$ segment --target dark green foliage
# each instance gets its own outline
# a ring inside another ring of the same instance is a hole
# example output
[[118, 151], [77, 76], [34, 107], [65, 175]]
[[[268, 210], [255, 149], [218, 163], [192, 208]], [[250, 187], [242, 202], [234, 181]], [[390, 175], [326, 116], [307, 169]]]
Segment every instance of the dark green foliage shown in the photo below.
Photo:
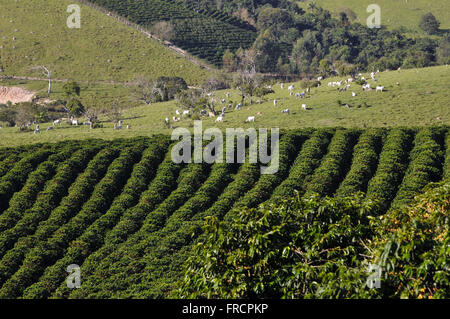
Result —
[[[298, 197], [276, 205], [262, 206], [257, 209], [242, 210], [230, 223], [221, 222], [215, 218], [208, 218], [205, 223], [205, 238], [195, 246], [187, 263], [187, 270], [178, 295], [185, 298], [282, 298], [345, 297], [349, 283], [342, 283], [338, 275], [341, 270], [360, 267], [360, 261], [355, 257], [366, 250], [359, 240], [371, 237], [370, 220], [369, 216], [373, 203], [364, 203], [362, 195], [343, 199], [321, 198], [313, 196], [302, 199]], [[332, 282], [340, 282], [340, 288], [333, 290], [321, 289]]]
[[353, 148], [360, 132], [351, 130], [338, 130], [335, 134], [329, 146], [328, 152], [321, 162], [321, 164], [315, 172], [306, 190], [307, 193], [317, 193], [322, 196], [331, 195], [336, 190], [349, 168], [349, 164], [353, 154]]
[[414, 147], [410, 154], [409, 165], [397, 194], [392, 204], [394, 207], [399, 206], [403, 206], [412, 200], [415, 195], [422, 190], [424, 186], [431, 182], [436, 182], [441, 179], [442, 165], [444, 157], [440, 143], [443, 139], [443, 134], [446, 132], [441, 129], [426, 128], [421, 130], [416, 136], [414, 142]]
[[439, 30], [440, 24], [440, 23], [432, 13], [431, 12], [422, 16], [420, 21], [419, 23], [419, 27], [427, 33], [430, 34], [437, 34]]
[[367, 198], [372, 199], [377, 198], [385, 209], [387, 209], [394, 198], [399, 186], [400, 185], [406, 170], [408, 162], [408, 155], [411, 148], [411, 144], [414, 133], [408, 129], [392, 129], [389, 133], [383, 146], [376, 172], [374, 176], [369, 182], [367, 190]]
[[374, 175], [382, 145], [382, 138], [385, 132], [383, 129], [369, 129], [361, 135], [355, 148], [351, 167], [346, 177], [339, 187], [336, 193], [337, 196], [348, 196], [356, 192], [361, 191], [365, 192], [369, 181], [372, 177]]

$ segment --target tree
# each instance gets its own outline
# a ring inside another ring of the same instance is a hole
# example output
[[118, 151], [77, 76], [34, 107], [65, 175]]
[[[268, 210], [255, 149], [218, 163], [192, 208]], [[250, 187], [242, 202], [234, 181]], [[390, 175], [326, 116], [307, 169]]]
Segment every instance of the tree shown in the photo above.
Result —
[[20, 130], [24, 130], [26, 127], [28, 123], [32, 123], [35, 120], [36, 112], [35, 106], [32, 103], [28, 102], [23, 102], [25, 103], [20, 103], [15, 106], [16, 115], [15, 116], [15, 123], [19, 128]]
[[174, 38], [175, 34], [174, 27], [170, 22], [164, 21], [160, 21], [153, 25], [151, 29], [152, 33], [156, 35], [155, 36], [164, 41], [170, 41]]
[[90, 129], [92, 129], [95, 127], [95, 123], [99, 122], [98, 121], [99, 110], [96, 108], [90, 107], [91, 108], [87, 108], [83, 115], [87, 118], [90, 123]]
[[52, 86], [52, 71], [51, 71], [45, 66], [38, 66], [31, 68], [36, 71], [41, 70], [43, 73], [48, 79], [48, 92], [47, 90], [48, 95], [50, 95]]
[[419, 26], [422, 30], [431, 35], [432, 34], [437, 34], [439, 30], [440, 24], [440, 23], [431, 12], [422, 16], [420, 21]]
[[437, 59], [440, 64], [449, 64], [450, 62], [450, 33], [446, 33], [442, 38], [440, 41], [439, 46], [437, 50]]
[[223, 61], [223, 65], [224, 69], [228, 72], [232, 72], [236, 70], [236, 64], [235, 57], [234, 53], [227, 49], [224, 54], [222, 59]]
[[66, 104], [66, 107], [69, 112], [70, 115], [76, 117], [78, 117], [84, 114], [85, 110], [83, 105], [79, 99], [75, 98], [69, 98], [69, 99]]

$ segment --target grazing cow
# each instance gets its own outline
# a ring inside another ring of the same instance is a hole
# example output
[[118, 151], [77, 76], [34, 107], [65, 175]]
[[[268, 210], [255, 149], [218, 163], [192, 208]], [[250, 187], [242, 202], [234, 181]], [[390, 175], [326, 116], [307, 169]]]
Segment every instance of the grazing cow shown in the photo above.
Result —
[[183, 116], [189, 115], [189, 110], [185, 110], [184, 112], [183, 110]]
[[242, 104], [240, 103], [236, 105], [235, 110], [240, 110], [242, 108]]
[[297, 93], [296, 96], [298, 98], [305, 98], [306, 97], [306, 93], [304, 92], [300, 92], [302, 93]]
[[47, 131], [52, 130], [55, 128], [53, 126], [49, 126], [47, 129]]
[[376, 88], [376, 92], [380, 91], [383, 92], [384, 88], [384, 86], [377, 86]]
[[294, 94], [291, 90], [290, 95], [291, 96], [295, 95]]
[[306, 104], [302, 104], [302, 108], [303, 110], [307, 110]]
[[217, 118], [215, 122], [223, 122], [223, 114], [222, 114], [218, 117]]
[[228, 108], [230, 109], [234, 106], [231, 104], [232, 103], [228, 104]]
[[223, 104], [227, 101], [224, 99], [222, 99], [221, 102]]
[[281, 111], [283, 112], [281, 113], [286, 114], [290, 114], [290, 110], [288, 109], [286, 109]]
[[293, 84], [289, 86], [288, 89], [290, 91], [294, 90], [295, 86]]
[[168, 125], [170, 124], [170, 122], [169, 118], [166, 117], [165, 120], [165, 124]]
[[355, 97], [358, 95], [354, 92], [352, 92], [352, 96]]
[[321, 76], [317, 78], [317, 81], [319, 81], [323, 80], [323, 76]]
[[227, 98], [230, 98], [230, 94], [231, 93], [227, 92], [225, 94]]
[[115, 125], [114, 129], [117, 130], [121, 130], [122, 128], [122, 122], [123, 124], [122, 120], [119, 120], [118, 125]]
[[36, 125], [36, 129], [34, 130], [34, 134], [36, 134], [40, 133], [40, 130], [39, 125]]
[[131, 126], [129, 125], [126, 126], [127, 129], [131, 129]]
[[174, 116], [173, 119], [174, 122], [176, 122], [180, 121], [180, 118]]
[[247, 123], [248, 122], [255, 122], [255, 116], [249, 116], [245, 122]]
[[278, 101], [275, 99], [273, 101], [274, 106], [277, 106]]
[[63, 122], [59, 119], [55, 120], [54, 119], [53, 123], [56, 127], [56, 125], [61, 125], [61, 122]]
[[176, 112], [176, 115], [180, 115], [180, 113], [178, 109], [174, 112]]

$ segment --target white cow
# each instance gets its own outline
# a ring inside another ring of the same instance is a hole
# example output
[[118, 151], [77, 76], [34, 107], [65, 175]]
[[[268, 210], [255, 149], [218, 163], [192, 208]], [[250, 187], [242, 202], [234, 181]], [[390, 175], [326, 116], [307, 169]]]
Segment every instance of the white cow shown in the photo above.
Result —
[[223, 122], [223, 114], [219, 115], [221, 116], [218, 116], [215, 122], [217, 123], [218, 122]]
[[275, 99], [273, 101], [274, 106], [277, 106], [278, 101]]
[[280, 83], [282, 84], [280, 85], [281, 89], [284, 89], [284, 85], [285, 87], [284, 83]]
[[184, 112], [183, 110], [183, 116], [185, 116], [189, 114], [189, 110], [185, 110]]
[[303, 110], [307, 110], [306, 104], [302, 104], [302, 108]]
[[355, 97], [358, 95], [354, 92], [352, 92], [352, 96]]
[[230, 92], [226, 92], [226, 94], [225, 94], [227, 98], [230, 98]]
[[289, 92], [290, 91], [294, 90], [295, 86], [294, 85], [290, 85], [288, 88]]
[[255, 122], [255, 116], [249, 116], [245, 122], [247, 123], [248, 122]]
[[72, 125], [78, 126], [78, 120], [76, 119], [72, 119]]
[[281, 111], [283, 112], [281, 113], [286, 114], [290, 114], [290, 110], [288, 109], [286, 109]]
[[380, 91], [383, 92], [384, 88], [384, 86], [377, 86], [376, 88], [376, 92]]
[[55, 125], [59, 124], [60, 126], [62, 122], [60, 119], [56, 119], [58, 120], [54, 120], [53, 123]]

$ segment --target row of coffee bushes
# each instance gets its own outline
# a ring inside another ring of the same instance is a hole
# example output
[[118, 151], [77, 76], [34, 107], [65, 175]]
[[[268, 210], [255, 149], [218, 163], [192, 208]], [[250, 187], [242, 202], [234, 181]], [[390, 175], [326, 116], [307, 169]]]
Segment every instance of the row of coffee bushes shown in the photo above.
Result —
[[[161, 165], [159, 166], [155, 177], [146, 190], [141, 196], [139, 202], [136, 206], [127, 209], [121, 217], [118, 223], [111, 231], [107, 233], [103, 241], [103, 246], [89, 255], [81, 266], [81, 270], [87, 279], [94, 271], [99, 269], [99, 264], [119, 247], [126, 239], [140, 228], [145, 217], [171, 193], [177, 186], [177, 181], [182, 165], [174, 164], [169, 151]], [[67, 297], [71, 292], [66, 285], [61, 285], [55, 294], [60, 297]]]
[[145, 217], [141, 229], [137, 232], [132, 232], [130, 236], [124, 242], [119, 244], [120, 246], [115, 245], [115, 250], [113, 251], [96, 265], [90, 268], [93, 270], [91, 275], [85, 278], [83, 289], [72, 292], [77, 296], [85, 294], [89, 295], [99, 291], [103, 292], [108, 290], [107, 284], [114, 286], [111, 290], [120, 289], [113, 281], [105, 281], [100, 278], [104, 276], [112, 276], [114, 272], [121, 274], [121, 266], [116, 264], [122, 257], [126, 259], [125, 264], [134, 259], [145, 247], [139, 245], [140, 241], [145, 235], [161, 229], [170, 215], [185, 203], [188, 199], [192, 197], [205, 180], [209, 173], [210, 165], [192, 163], [183, 169], [180, 174], [177, 188], [155, 209], [152, 212], [144, 208]]
[[446, 135], [445, 142], [445, 149], [446, 149], [444, 166], [443, 171], [443, 179], [448, 180], [450, 180], [450, 130], [449, 130]]
[[[292, 164], [296, 158], [302, 145], [309, 135], [307, 131], [295, 132], [288, 132], [282, 136], [279, 142], [279, 148], [278, 171], [274, 174], [263, 174], [254, 187], [246, 194], [233, 206], [233, 210], [247, 207], [251, 208], [256, 206], [269, 199], [272, 194], [274, 189], [284, 180], [289, 173]], [[275, 159], [272, 157], [272, 161], [266, 165], [275, 165]], [[226, 217], [226, 219], [230, 218], [233, 214], [231, 211]], [[274, 155], [273, 150], [272, 151], [272, 156]]]
[[396, 196], [392, 203], [392, 207], [399, 207], [403, 206], [409, 202], [422, 190], [424, 186], [431, 182], [435, 182], [440, 180], [442, 175], [442, 165], [444, 158], [443, 145], [439, 144], [443, 140], [444, 130], [439, 128], [426, 128], [419, 131], [416, 136], [414, 142], [414, 147], [410, 154], [410, 162]]
[[[173, 233], [171, 233], [162, 240], [166, 243], [159, 248], [156, 248], [162, 258], [157, 259], [160, 266], [157, 270], [160, 275], [152, 279], [149, 286], [144, 286], [140, 284], [134, 284], [128, 288], [128, 290], [119, 296], [135, 296], [153, 298], [159, 298], [167, 295], [167, 291], [172, 290], [174, 285], [182, 276], [182, 263], [188, 257], [191, 248], [195, 241], [199, 238], [205, 217], [211, 216], [215, 216], [221, 219], [233, 206], [236, 202], [250, 190], [258, 181], [260, 177], [260, 165], [249, 162], [249, 157], [247, 152], [245, 164], [242, 165], [235, 176], [233, 181], [226, 187], [211, 207], [194, 215], [188, 220], [184, 220], [178, 229]], [[164, 252], [167, 248], [167, 258]], [[154, 255], [149, 258], [158, 258]]]
[[21, 295], [26, 287], [30, 286], [33, 283], [41, 276], [47, 266], [52, 265], [63, 253], [71, 241], [76, 238], [91, 224], [104, 213], [123, 186], [135, 162], [140, 159], [144, 147], [144, 143], [137, 143], [136, 146], [123, 149], [120, 156], [110, 165], [105, 176], [96, 186], [89, 201], [85, 202], [80, 212], [67, 223], [61, 227], [59, 227], [47, 241], [41, 241], [32, 249], [27, 254], [22, 265], [16, 273], [8, 279], [0, 290], [0, 297], [16, 297]]
[[[104, 175], [108, 167], [112, 161], [118, 154], [118, 150], [106, 148], [99, 152], [89, 164], [84, 172], [77, 177], [75, 182], [71, 184], [70, 179], [82, 170], [84, 166], [80, 164], [89, 160], [90, 154], [82, 152], [73, 158], [74, 162], [68, 163], [58, 174], [49, 189], [55, 191], [57, 195], [54, 198], [54, 193], [48, 193], [38, 200], [34, 206], [24, 214], [24, 217], [10, 231], [10, 236], [21, 236], [16, 242], [13, 248], [7, 252], [0, 262], [0, 282], [3, 283], [18, 269], [27, 253], [40, 242], [46, 240], [60, 227], [69, 221], [81, 208], [84, 203], [89, 197], [95, 185]], [[57, 196], [67, 194], [61, 201]], [[72, 171], [71, 164], [75, 166], [75, 171]], [[69, 183], [71, 185], [67, 192], [66, 190]], [[97, 147], [93, 147], [92, 150], [97, 151]]]
[[[180, 271], [182, 263], [194, 240], [198, 234], [204, 217], [209, 215], [201, 211], [194, 216], [174, 213], [164, 229], [156, 234], [157, 237], [162, 238], [154, 248], [148, 249], [149, 253], [144, 258], [146, 264], [145, 268], [141, 272], [130, 278], [127, 291], [119, 295], [120, 297], [135, 296], [153, 298], [163, 296], [165, 291], [173, 285], [183, 275]], [[273, 189], [288, 172], [291, 164], [307, 135], [305, 132], [290, 132], [283, 135], [280, 141], [279, 150], [279, 171], [275, 174], [261, 175], [260, 179], [256, 182], [253, 188], [246, 194], [238, 202], [237, 206], [242, 205], [244, 202], [249, 205], [257, 205], [270, 196]], [[217, 216], [217, 212], [210, 211], [212, 215]]]
[[346, 177], [339, 187], [336, 193], [337, 196], [349, 196], [353, 193], [360, 191], [365, 192], [369, 181], [373, 176], [376, 170], [377, 165], [382, 146], [382, 141], [386, 131], [383, 129], [369, 129], [364, 131], [354, 149], [354, 154], [351, 167]]
[[310, 180], [314, 171], [319, 165], [326, 151], [333, 133], [331, 130], [323, 129], [317, 129], [304, 144], [293, 164], [289, 175], [274, 191], [271, 198], [272, 203], [294, 196], [296, 191], [305, 191], [305, 186]]
[[168, 139], [158, 140], [151, 144], [143, 154], [141, 161], [134, 166], [131, 176], [128, 180], [120, 196], [116, 197], [108, 211], [87, 228], [80, 237], [70, 243], [69, 247], [62, 258], [58, 260], [55, 264], [45, 270], [44, 275], [40, 278], [38, 282], [27, 288], [24, 293], [24, 298], [46, 298], [53, 292], [64, 279], [67, 274], [66, 269], [67, 265], [74, 264], [81, 265], [87, 256], [98, 249], [102, 244], [107, 231], [111, 230], [117, 223], [126, 210], [136, 205], [142, 192], [146, 189], [158, 166], [162, 161], [167, 150], [168, 143]]
[[[63, 165], [78, 148], [68, 145], [59, 152], [52, 155], [45, 161], [38, 165], [38, 166], [34, 172], [30, 173], [22, 189], [14, 194], [10, 200], [7, 208], [0, 217], [0, 232], [3, 232], [13, 226], [22, 216], [24, 212], [32, 206], [39, 192], [43, 190], [44, 187], [50, 178], [53, 177], [57, 169]], [[1, 248], [0, 250], [0, 256], [1, 254]]]
[[408, 164], [409, 153], [411, 149], [411, 143], [415, 134], [414, 130], [403, 128], [394, 128], [389, 133], [383, 146], [375, 176], [369, 181], [366, 197], [371, 200], [378, 199], [380, 206], [380, 213], [383, 213], [388, 208], [396, 193], [404, 175]]
[[[141, 282], [148, 282], [156, 278], [155, 276], [166, 277], [170, 277], [171, 273], [164, 265], [168, 265], [175, 266], [173, 256], [176, 251], [193, 240], [193, 234], [194, 230], [190, 227], [186, 227], [186, 222], [192, 219], [193, 217], [209, 208], [232, 179], [231, 174], [232, 166], [227, 164], [214, 164], [210, 175], [193, 197], [177, 210], [169, 217], [165, 226], [160, 230], [156, 232], [149, 232], [143, 227], [145, 233], [141, 235], [141, 241], [137, 246], [140, 250], [134, 261], [130, 263], [122, 270], [129, 275], [121, 283], [124, 289], [132, 287], [137, 283], [140, 288], [145, 291], [147, 287], [145, 283], [140, 285]], [[157, 260], [157, 265], [153, 262]]]
[[24, 146], [0, 148], [0, 178], [6, 174], [19, 160], [29, 155], [34, 152], [38, 149], [43, 147], [43, 144], [33, 144]]
[[12, 169], [5, 175], [3, 177], [0, 182], [0, 215], [8, 206], [9, 201], [13, 194], [21, 188], [27, 179], [28, 175], [36, 168], [38, 164], [47, 159], [52, 153], [52, 152], [48, 147], [44, 147], [42, 150], [38, 150], [21, 159], [20, 161], [16, 163]]
[[306, 190], [307, 193], [317, 193], [322, 196], [331, 195], [338, 187], [348, 170], [352, 158], [354, 145], [360, 133], [358, 130], [337, 130], [329, 146], [328, 152], [322, 160], [320, 165], [315, 172]]
[[[9, 208], [5, 212], [0, 218], [0, 228], [2, 232], [0, 235], [0, 258], [6, 252], [19, 237], [25, 235], [24, 230], [29, 228], [33, 223], [32, 218], [37, 215], [40, 220], [45, 219], [51, 211], [60, 201], [69, 187], [82, 168], [77, 165], [82, 164], [86, 164], [94, 154], [94, 148], [88, 150], [84, 149], [71, 153], [75, 150], [70, 149], [63, 153], [53, 154], [50, 158], [56, 156], [65, 156], [74, 155], [57, 167], [54, 162], [48, 165], [41, 164], [39, 169], [29, 175], [31, 182], [26, 184], [24, 188], [11, 199]], [[40, 192], [37, 196], [31, 196], [30, 193], [36, 193], [35, 187], [38, 187], [41, 181], [45, 181], [43, 174], [55, 176], [46, 183], [44, 190]], [[36, 215], [36, 207], [39, 207], [38, 213]], [[24, 201], [29, 204], [24, 206]]]

